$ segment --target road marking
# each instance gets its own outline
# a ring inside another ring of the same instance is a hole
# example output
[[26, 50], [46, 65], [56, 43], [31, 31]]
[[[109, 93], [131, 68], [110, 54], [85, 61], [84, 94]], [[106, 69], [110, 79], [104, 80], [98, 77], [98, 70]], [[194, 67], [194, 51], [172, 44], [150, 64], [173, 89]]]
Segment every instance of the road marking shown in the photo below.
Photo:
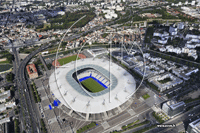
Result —
[[101, 123], [101, 124], [104, 129], [108, 129], [110, 126], [106, 120], [105, 122]]
[[139, 99], [140, 102], [144, 102], [144, 100], [141, 96]]
[[161, 109], [154, 106], [151, 107], [153, 111], [157, 112], [161, 111]]
[[42, 102], [43, 101], [49, 98], [47, 97], [49, 96], [43, 96], [45, 97], [41, 97]]
[[38, 91], [43, 90], [45, 89], [42, 87], [38, 87], [40, 88], [37, 88]]
[[55, 117], [53, 118], [48, 120], [48, 123], [49, 125], [55, 122], [57, 122], [57, 118]]
[[127, 110], [127, 112], [132, 116], [136, 114], [134, 110], [132, 109]]

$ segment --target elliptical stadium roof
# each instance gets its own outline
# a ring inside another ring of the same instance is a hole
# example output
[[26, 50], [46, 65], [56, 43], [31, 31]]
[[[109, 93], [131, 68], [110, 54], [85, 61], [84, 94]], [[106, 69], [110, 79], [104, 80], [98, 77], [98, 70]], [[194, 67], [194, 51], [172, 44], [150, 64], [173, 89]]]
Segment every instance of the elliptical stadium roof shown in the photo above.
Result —
[[[113, 109], [118, 107], [124, 103], [129, 99], [129, 96], [135, 92], [136, 87], [136, 83], [133, 77], [126, 70], [114, 63], [104, 59], [98, 59], [88, 58], [83, 60], [78, 60], [64, 65], [56, 69], [54, 73], [53, 72], [49, 79], [50, 90], [59, 101], [67, 107], [77, 112], [89, 114], [95, 114], [105, 112]], [[111, 87], [108, 88], [100, 92], [95, 93], [87, 92], [72, 76], [73, 73], [84, 68], [93, 68], [99, 72], [111, 81]]]

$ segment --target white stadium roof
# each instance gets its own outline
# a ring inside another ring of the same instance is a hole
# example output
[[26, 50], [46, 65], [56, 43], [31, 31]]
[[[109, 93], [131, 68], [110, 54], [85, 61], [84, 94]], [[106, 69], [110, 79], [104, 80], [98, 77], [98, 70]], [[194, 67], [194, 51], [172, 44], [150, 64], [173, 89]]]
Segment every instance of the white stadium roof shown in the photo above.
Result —
[[[82, 60], [78, 60], [64, 65], [56, 69], [56, 71], [50, 76], [49, 81], [50, 89], [51, 91], [58, 100], [67, 107], [77, 112], [89, 114], [93, 114], [102, 113], [113, 109], [118, 107], [124, 103], [129, 99], [129, 96], [135, 92], [136, 87], [136, 83], [134, 79], [126, 70], [114, 63], [111, 63], [107, 60], [103, 59], [99, 59], [97, 58], [93, 60], [93, 58], [89, 58]], [[80, 70], [84, 68], [92, 68], [98, 71], [99, 72], [111, 81], [111, 89], [110, 91], [110, 87], [100, 92], [94, 93], [89, 92], [79, 85], [77, 81], [72, 77], [72, 74], [78, 70]], [[110, 72], [111, 74], [111, 79], [110, 76]]]

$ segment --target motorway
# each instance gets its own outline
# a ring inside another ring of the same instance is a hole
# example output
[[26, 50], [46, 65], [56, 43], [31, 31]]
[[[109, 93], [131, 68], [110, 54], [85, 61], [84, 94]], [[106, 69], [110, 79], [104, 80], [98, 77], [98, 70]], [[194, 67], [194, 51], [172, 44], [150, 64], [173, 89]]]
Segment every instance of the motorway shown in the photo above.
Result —
[[17, 80], [18, 81], [16, 81], [19, 93], [19, 95], [17, 95], [19, 99], [20, 105], [21, 105], [19, 117], [22, 125], [21, 127], [22, 131], [26, 129], [28, 133], [29, 132], [33, 132], [36, 133], [40, 132], [40, 120], [38, 115], [36, 115], [37, 111], [35, 107], [33, 109], [34, 102], [31, 98], [29, 92], [31, 91], [26, 91], [30, 89], [28, 89], [27, 82], [25, 76], [25, 69], [26, 65], [30, 60], [31, 58], [41, 51], [42, 51], [50, 46], [52, 44], [47, 44], [49, 45], [44, 45], [38, 49], [34, 51], [25, 58], [19, 65], [19, 61], [18, 57], [17, 52], [14, 48], [13, 51], [13, 52], [15, 56], [16, 65], [14, 66], [18, 68], [19, 69], [15, 69], [15, 76]]
[[15, 91], [15, 98], [18, 99], [19, 99], [19, 104], [21, 105], [17, 105], [20, 107], [19, 114], [19, 121], [21, 122], [20, 127], [22, 128], [20, 128], [22, 132], [25, 128], [25, 123], [23, 122], [29, 123], [30, 121], [28, 119], [24, 118], [26, 114], [26, 116], [28, 116], [27, 113], [27, 109], [25, 103], [23, 102], [24, 100], [24, 98], [20, 91], [22, 89], [18, 86], [20, 86], [18, 83], [17, 78], [16, 78], [18, 74], [17, 71], [19, 67], [20, 61], [19, 63], [18, 52], [15, 50], [17, 49], [13, 47], [12, 50], [14, 55], [15, 61], [13, 63], [13, 68], [14, 68], [13, 70], [15, 74], [15, 79], [14, 81], [17, 86], [18, 90], [19, 91]]
[[[31, 59], [34, 56], [38, 53], [49, 47], [51, 44], [52, 43], [45, 45], [43, 45], [38, 49], [34, 51], [30, 54], [20, 63], [18, 56], [18, 52], [16, 49], [16, 47], [12, 47], [12, 50], [15, 58], [14, 67], [15, 78], [15, 82], [17, 86], [18, 90], [15, 95], [16, 99], [19, 99], [20, 106], [20, 110], [19, 117], [21, 124], [21, 131], [25, 130], [25, 128], [27, 132], [32, 132], [36, 133], [40, 132], [40, 124], [39, 113], [37, 109], [36, 111], [36, 106], [33, 99], [32, 95], [29, 90], [30, 84], [29, 87], [27, 86], [28, 82], [26, 80], [25, 69], [26, 65]], [[95, 27], [87, 31], [85, 31], [85, 33], [82, 33], [68, 37], [65, 38], [65, 42], [67, 40], [71, 40], [79, 37], [86, 33], [93, 31], [95, 31], [104, 27], [108, 25], [113, 24], [116, 20], [103, 25], [98, 27]]]
[[[31, 59], [34, 56], [38, 53], [49, 47], [52, 44], [47, 44], [49, 45], [43, 45], [38, 49], [34, 51], [30, 54], [20, 63], [18, 57], [17, 53], [16, 48], [13, 48], [13, 52], [15, 57], [15, 62], [14, 69], [16, 76], [16, 83], [19, 91], [18, 98], [19, 98], [21, 107], [19, 117], [21, 121], [20, 121], [22, 124], [22, 131], [26, 129], [27, 132], [32, 132], [36, 133], [41, 132], [40, 129], [40, 125], [39, 112], [36, 110], [34, 102], [31, 96], [32, 96], [28, 88], [27, 83], [26, 79], [25, 70], [26, 65]], [[135, 112], [138, 114], [130, 117], [127, 113], [123, 113], [125, 114], [119, 116], [118, 118], [108, 121], [108, 124], [112, 127], [107, 130], [104, 130], [104, 132], [110, 131], [120, 125], [126, 122], [131, 120], [139, 115], [141, 115], [148, 112], [149, 116], [150, 118], [151, 116], [149, 113], [152, 112], [151, 108], [145, 106], [145, 105], [141, 107], [142, 109], [141, 111], [140, 109]], [[87, 31], [84, 33], [82, 33], [68, 37], [64, 39], [65, 41], [75, 39], [73, 38], [78, 38], [84, 34], [93, 31], [95, 31], [104, 27], [107, 25], [109, 25], [115, 23], [116, 20], [102, 26], [96, 27]], [[100, 126], [95, 129], [96, 130], [92, 130], [92, 132], [97, 131], [102, 131], [102, 126]], [[156, 128], [154, 132], [157, 131], [160, 131], [160, 128], [159, 130]], [[171, 119], [175, 121], [178, 119], [176, 118], [177, 119]]]

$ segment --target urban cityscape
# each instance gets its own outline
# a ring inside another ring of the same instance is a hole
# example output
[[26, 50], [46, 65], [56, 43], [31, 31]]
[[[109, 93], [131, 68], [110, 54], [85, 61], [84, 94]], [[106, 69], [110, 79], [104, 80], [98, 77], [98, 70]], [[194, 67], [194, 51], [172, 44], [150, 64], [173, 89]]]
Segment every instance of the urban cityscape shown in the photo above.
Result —
[[200, 0], [0, 0], [0, 133], [200, 133], [200, 35]]

